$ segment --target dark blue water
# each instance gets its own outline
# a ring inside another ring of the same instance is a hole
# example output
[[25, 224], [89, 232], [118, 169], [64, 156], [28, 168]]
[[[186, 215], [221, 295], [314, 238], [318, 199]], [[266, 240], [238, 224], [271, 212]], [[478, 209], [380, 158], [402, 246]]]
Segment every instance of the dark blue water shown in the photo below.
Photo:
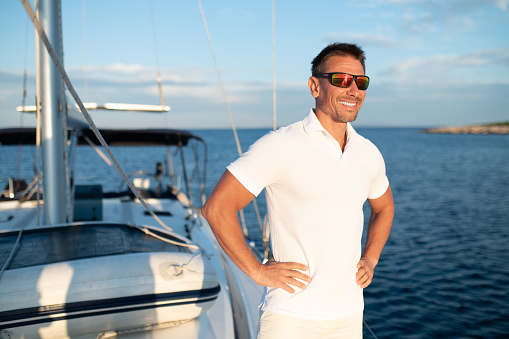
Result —
[[[365, 321], [378, 338], [509, 338], [509, 135], [436, 135], [419, 133], [419, 129], [358, 128], [358, 132], [373, 141], [383, 153], [395, 200], [396, 212], [392, 232], [375, 272], [373, 283], [365, 290]], [[237, 157], [233, 133], [229, 130], [205, 130], [196, 132], [208, 142], [207, 194], [210, 192], [227, 165]], [[78, 154], [81, 165], [77, 171], [78, 182], [101, 182], [107, 191], [117, 189], [121, 179], [111, 179], [115, 174], [94, 152], [80, 147]], [[126, 172], [140, 169], [153, 172], [156, 162], [165, 157], [166, 150], [149, 148], [132, 149], [116, 146], [113, 150]], [[2, 146], [0, 150], [0, 179], [18, 173], [18, 147]], [[20, 176], [31, 176], [32, 170], [30, 159], [36, 154], [32, 149], [24, 147], [21, 153], [23, 161], [19, 167]], [[246, 208], [246, 216], [253, 240], [260, 240], [260, 231], [254, 210], [251, 205]], [[243, 150], [267, 130], [240, 130], [239, 135]], [[262, 216], [265, 211], [263, 194], [257, 200]], [[364, 338], [374, 338], [365, 327]]]

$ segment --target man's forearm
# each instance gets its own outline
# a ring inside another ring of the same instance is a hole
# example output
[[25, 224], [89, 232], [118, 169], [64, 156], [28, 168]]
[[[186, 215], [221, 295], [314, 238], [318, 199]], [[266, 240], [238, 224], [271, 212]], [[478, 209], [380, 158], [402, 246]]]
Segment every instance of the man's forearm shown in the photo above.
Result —
[[382, 251], [389, 237], [392, 225], [394, 214], [394, 205], [392, 193], [390, 185], [387, 190], [380, 198], [369, 201], [371, 208], [371, 215], [368, 224], [367, 236], [365, 246], [362, 254], [362, 258], [369, 259], [375, 266], [378, 262]]
[[368, 224], [368, 228], [365, 246], [362, 255], [362, 257], [370, 260], [375, 266], [378, 262], [381, 254], [390, 234], [393, 217], [393, 210], [385, 210], [371, 216]]
[[[356, 283], [362, 288], [368, 287], [372, 281], [375, 267], [378, 263], [381, 253], [389, 236], [392, 224], [394, 209], [389, 187], [388, 192], [383, 199], [376, 202], [370, 202], [372, 209], [372, 214], [368, 223], [368, 230], [366, 242], [361, 258], [357, 264]], [[387, 203], [381, 203], [385, 199]]]
[[223, 250], [234, 263], [245, 273], [254, 280], [256, 281], [256, 273], [260, 264], [260, 263], [246, 243], [241, 227], [235, 214], [234, 216], [216, 215], [217, 216], [209, 215], [205, 216], [219, 244]]

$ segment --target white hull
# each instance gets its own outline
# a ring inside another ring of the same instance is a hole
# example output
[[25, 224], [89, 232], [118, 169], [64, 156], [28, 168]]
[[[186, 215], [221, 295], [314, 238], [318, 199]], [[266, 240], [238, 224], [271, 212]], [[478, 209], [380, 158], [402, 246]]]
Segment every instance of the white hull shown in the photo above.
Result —
[[72, 337], [92, 332], [98, 333], [109, 330], [139, 327], [151, 323], [162, 323], [192, 319], [207, 311], [218, 296], [220, 288], [215, 272], [208, 261], [203, 259], [200, 252], [194, 253], [140, 253], [80, 260], [41, 266], [35, 266], [7, 271], [0, 283], [0, 307], [3, 319], [12, 319], [1, 321], [1, 327], [8, 326], [13, 335], [36, 336], [41, 328], [51, 338], [70, 336]]

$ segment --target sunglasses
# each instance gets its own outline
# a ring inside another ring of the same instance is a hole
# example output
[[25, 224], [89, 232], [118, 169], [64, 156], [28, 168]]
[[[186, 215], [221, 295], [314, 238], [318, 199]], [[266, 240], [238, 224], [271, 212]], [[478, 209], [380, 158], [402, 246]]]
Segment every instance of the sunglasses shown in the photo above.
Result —
[[354, 80], [359, 90], [366, 90], [369, 85], [369, 77], [364, 75], [354, 75], [346, 73], [337, 72], [333, 73], [324, 73], [313, 76], [319, 78], [328, 78], [330, 83], [334, 86], [343, 88], [347, 88], [351, 85]]

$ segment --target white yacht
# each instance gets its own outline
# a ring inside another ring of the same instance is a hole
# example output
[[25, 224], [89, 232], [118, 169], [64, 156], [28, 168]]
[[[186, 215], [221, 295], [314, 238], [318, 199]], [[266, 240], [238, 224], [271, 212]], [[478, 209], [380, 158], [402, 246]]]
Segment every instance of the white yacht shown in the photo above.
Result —
[[[102, 141], [109, 145], [148, 146], [167, 148], [168, 159], [161, 161], [171, 169], [168, 174], [137, 172], [125, 176], [129, 182], [116, 192], [106, 191], [101, 184], [75, 185], [73, 165], [77, 146], [85, 144], [100, 144], [94, 126], [75, 126], [67, 121], [62, 98], [63, 88], [57, 86], [62, 73], [42, 38], [40, 45], [41, 83], [40, 128], [0, 129], [0, 145], [38, 145], [42, 158], [32, 181], [13, 176], [2, 181], [3, 190], [0, 199], [0, 338], [235, 338], [254, 338], [257, 334], [258, 308], [263, 290], [235, 266], [223, 252], [199, 210], [204, 198], [204, 184], [195, 179], [205, 180], [206, 158], [206, 144], [200, 137], [186, 131], [162, 129], [136, 130], [100, 130]], [[40, 21], [43, 34], [58, 56], [61, 49], [58, 41], [52, 40], [52, 30], [59, 29], [58, 16], [50, 9], [56, 7], [56, 0], [40, 0], [35, 25]], [[194, 158], [186, 162], [186, 148], [190, 148]], [[22, 1], [30, 17], [29, 1]]]

